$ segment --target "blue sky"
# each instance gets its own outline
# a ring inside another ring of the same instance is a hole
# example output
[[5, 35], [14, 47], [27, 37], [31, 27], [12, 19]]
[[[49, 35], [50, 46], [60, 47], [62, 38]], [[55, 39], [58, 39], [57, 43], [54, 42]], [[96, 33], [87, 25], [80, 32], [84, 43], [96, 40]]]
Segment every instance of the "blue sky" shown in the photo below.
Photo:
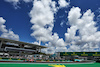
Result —
[[[90, 8], [91, 12], [90, 10], [91, 14], [93, 12], [95, 16], [93, 17], [93, 21], [95, 21], [96, 25], [95, 23], [94, 27], [98, 27], [95, 33], [98, 31], [100, 31], [100, 15], [99, 17], [100, 13], [100, 0], [67, 0], [63, 2], [66, 2], [65, 5], [60, 5], [61, 1], [59, 0], [50, 0], [51, 2], [49, 3], [55, 2], [56, 4], [54, 8], [49, 6], [50, 9], [52, 9], [51, 14], [50, 16], [53, 17], [53, 21], [50, 17], [50, 24], [48, 24], [49, 22], [45, 25], [45, 27], [49, 27], [50, 26], [50, 28], [53, 28], [49, 33], [44, 31], [44, 33], [50, 34], [46, 36], [49, 36], [47, 37], [43, 36], [45, 35], [39, 35], [41, 34], [38, 35], [34, 33], [35, 31], [37, 32], [37, 30], [36, 30], [34, 31], [34, 28], [31, 29], [32, 26], [37, 25], [38, 19], [39, 20], [41, 19], [39, 17], [37, 20], [36, 16], [38, 13], [35, 14], [30, 12], [34, 12], [36, 11], [33, 9], [39, 8], [34, 6], [34, 4], [38, 2], [33, 0], [29, 0], [29, 2], [24, 0], [14, 0], [16, 1], [10, 0], [12, 1], [8, 0], [0, 0], [0, 17], [3, 17], [1, 18], [7, 21], [3, 24], [6, 26], [6, 30], [9, 30], [14, 32], [12, 33], [19, 36], [19, 38], [17, 39], [15, 36], [15, 40], [16, 39], [21, 41], [33, 43], [32, 42], [38, 43], [39, 41], [39, 36], [40, 37], [43, 37], [41, 38], [40, 39], [42, 40], [40, 40], [42, 45], [46, 45], [50, 47], [53, 46], [57, 47], [54, 44], [53, 40], [56, 40], [52, 38], [54, 37], [55, 39], [56, 37], [58, 38], [57, 40], [58, 44], [57, 42], [58, 45], [59, 41], [61, 42], [60, 47], [62, 43], [63, 44], [68, 44], [65, 46], [62, 46], [65, 48], [64, 52], [65, 51], [72, 50], [74, 46], [78, 47], [79, 44], [77, 44], [73, 45], [73, 41], [77, 40], [76, 39], [72, 40], [70, 37], [74, 35], [70, 35], [69, 38], [70, 39], [66, 39], [69, 37], [65, 35], [65, 33], [70, 34], [72, 33], [68, 33], [68, 28], [72, 31], [74, 30], [71, 30], [71, 26], [73, 26], [73, 24], [71, 22], [70, 18], [67, 17], [72, 13], [70, 12], [72, 12], [76, 9], [76, 12], [78, 9], [81, 15], [80, 18], [81, 20], [81, 18], [85, 12], [89, 10]], [[89, 40], [89, 42], [84, 41], [86, 42], [83, 43], [83, 41], [81, 41], [82, 45], [75, 49], [77, 49], [81, 50], [78, 48], [86, 46], [87, 43], [89, 43], [91, 46], [91, 43], [95, 43], [94, 42], [90, 42], [93, 40]], [[81, 34], [81, 31], [80, 34], [78, 30], [81, 30], [81, 28], [79, 28], [75, 30], [75, 36], [77, 36], [81, 37], [86, 34]], [[9, 35], [5, 37], [4, 32], [0, 31], [0, 35], [3, 35], [0, 37], [9, 38]], [[98, 48], [96, 49], [98, 49], [100, 45], [97, 44], [98, 43], [100, 42], [96, 42], [97, 46]], [[40, 2], [41, 4], [45, 4], [45, 3], [40, 0]], [[73, 46], [72, 47], [71, 49], [67, 49], [68, 48], [71, 48], [68, 46]], [[45, 42], [43, 38], [45, 38], [45, 39], [48, 38]], [[13, 39], [13, 38], [11, 38], [12, 34], [11, 36], [10, 34], [10, 39]], [[49, 50], [52, 48], [48, 49], [48, 50], [52, 51], [53, 50]], [[40, 23], [42, 24], [43, 23], [39, 21], [39, 22]], [[40, 7], [41, 5], [38, 7], [41, 8], [43, 7]], [[91, 37], [90, 35], [92, 35], [91, 33], [89, 36]], [[76, 8], [77, 6], [79, 8]], [[46, 9], [45, 7], [44, 11]], [[53, 10], [56, 9], [56, 11]], [[50, 13], [48, 12], [47, 12], [48, 14]], [[32, 33], [34, 34], [32, 35], [31, 35]], [[51, 39], [51, 40], [49, 39], [50, 37]], [[70, 10], [73, 9], [72, 11]], [[54, 26], [51, 25], [53, 24]], [[66, 48], [65, 47], [67, 46], [67, 48]], [[58, 49], [60, 48], [55, 48]], [[76, 15], [78, 15], [77, 13]], [[35, 21], [36, 19], [36, 23]], [[92, 26], [91, 28], [93, 28]], [[44, 27], [43, 29], [45, 29]], [[14, 37], [14, 35], [12, 36]], [[53, 47], [52, 49], [54, 49]], [[73, 51], [75, 51], [74, 49]], [[40, 24], [38, 25], [39, 26]], [[92, 46], [93, 48], [93, 45]]]
[[[3, 17], [4, 17], [4, 20], [5, 18], [7, 22], [5, 24], [7, 27], [7, 29], [13, 29], [14, 32], [19, 35], [21, 41], [29, 42], [33, 42], [35, 39], [30, 36], [31, 31], [30, 26], [31, 28], [30, 17], [29, 18], [28, 14], [32, 7], [32, 3], [28, 4], [26, 4], [24, 3], [19, 6], [22, 7], [18, 9], [14, 9], [14, 6], [13, 8], [12, 4], [9, 3], [4, 1], [5, 0], [1, 0], [0, 3], [0, 8], [1, 8], [0, 12], [0, 16]], [[29, 8], [28, 6], [29, 4]]]

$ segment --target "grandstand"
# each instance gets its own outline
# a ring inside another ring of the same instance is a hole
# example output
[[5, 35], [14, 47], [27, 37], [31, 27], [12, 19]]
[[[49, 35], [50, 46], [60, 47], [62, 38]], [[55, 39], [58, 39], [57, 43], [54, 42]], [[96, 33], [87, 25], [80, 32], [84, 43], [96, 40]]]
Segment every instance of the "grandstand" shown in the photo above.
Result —
[[34, 58], [35, 55], [38, 55], [38, 58], [42, 55], [42, 56], [46, 54], [44, 53], [42, 53], [41, 50], [41, 49], [46, 48], [47, 48], [47, 47], [34, 44], [30, 43], [23, 42], [9, 39], [4, 38], [0, 38], [0, 59], [8, 59], [6, 60], [12, 59], [10, 60], [14, 59], [18, 60], [25, 59], [23, 60], [27, 59], [31, 59]]
[[100, 59], [100, 52], [57, 52], [59, 56], [65, 60], [69, 60], [69, 59], [73, 60], [78, 59], [91, 60], [92, 60], [96, 61]]

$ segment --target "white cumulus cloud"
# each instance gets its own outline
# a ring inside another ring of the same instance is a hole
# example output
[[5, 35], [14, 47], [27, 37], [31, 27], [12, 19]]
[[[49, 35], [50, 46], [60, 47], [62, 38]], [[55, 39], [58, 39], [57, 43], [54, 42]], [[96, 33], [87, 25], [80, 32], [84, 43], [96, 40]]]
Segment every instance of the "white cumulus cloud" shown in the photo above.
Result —
[[[100, 39], [99, 35], [100, 37], [100, 31], [97, 31], [97, 27], [95, 27], [96, 22], [94, 20], [94, 16], [95, 16], [93, 12], [89, 9], [84, 13], [83, 12], [83, 16], [80, 11], [82, 10], [78, 7], [72, 7], [68, 14], [68, 19], [69, 23], [71, 26], [71, 27], [67, 29], [68, 33], [65, 33], [65, 39], [67, 43], [74, 44], [68, 49], [72, 48], [70, 49], [77, 50], [71, 47], [75, 46], [79, 47], [77, 48], [78, 50], [76, 51], [85, 51], [83, 50], [88, 51], [92, 51], [90, 50], [94, 51], [95, 46], [97, 48], [99, 48]], [[79, 35], [78, 36], [74, 36], [76, 35], [76, 31], [79, 30]]]
[[51, 40], [52, 32], [52, 30], [54, 26], [54, 13], [56, 8], [55, 7], [55, 3], [56, 5], [55, 1], [47, 0], [40, 0], [42, 1], [35, 0], [33, 4], [33, 7], [31, 11], [30, 12], [31, 21], [30, 22], [34, 25], [30, 28], [35, 31], [30, 35], [33, 36], [38, 40], [40, 40], [44, 42]]
[[66, 45], [63, 39], [64, 38], [59, 38], [58, 34], [56, 33], [55, 32], [53, 36], [52, 34], [52, 38], [49, 42], [49, 46], [60, 47], [68, 45], [67, 44]]
[[3, 32], [7, 32], [6, 26], [4, 25], [6, 21], [6, 20], [1, 17], [0, 18], [0, 31]]
[[1, 37], [14, 40], [19, 40], [19, 35], [16, 34], [15, 35], [13, 31], [9, 30], [9, 31], [2, 34], [1, 33]]
[[59, 7], [61, 8], [69, 6], [70, 2], [71, 1], [67, 2], [66, 0], [59, 0], [58, 2], [60, 6]]
[[25, 2], [26, 3], [33, 2], [33, 0], [6, 0], [4, 1], [7, 2], [11, 3], [14, 7], [16, 9], [20, 8], [21, 7], [17, 5], [20, 4], [21, 1]]
[[0, 31], [2, 32], [1, 37], [11, 39], [15, 40], [19, 40], [19, 35], [15, 34], [13, 31], [9, 30], [7, 30], [5, 25], [4, 25], [6, 21], [6, 20], [1, 17], [0, 18]]
[[32, 0], [22, 0], [26, 3], [28, 3], [34, 1]]
[[11, 4], [13, 5], [15, 9], [20, 8], [17, 4], [19, 3], [19, 0], [5, 0], [5, 2], [13, 3]]

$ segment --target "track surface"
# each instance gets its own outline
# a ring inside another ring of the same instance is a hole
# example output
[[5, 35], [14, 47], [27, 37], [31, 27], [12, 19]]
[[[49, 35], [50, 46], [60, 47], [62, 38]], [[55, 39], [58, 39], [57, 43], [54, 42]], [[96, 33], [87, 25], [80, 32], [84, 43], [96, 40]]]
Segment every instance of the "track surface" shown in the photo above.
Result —
[[[25, 63], [0, 63], [0, 67], [96, 67], [100, 67], [100, 63], [95, 63], [81, 64], [39, 64]], [[55, 65], [56, 66], [54, 66], [54, 65]], [[59, 66], [57, 66], [57, 65], [58, 65]], [[61, 65], [62, 66], [60, 66], [60, 65]]]

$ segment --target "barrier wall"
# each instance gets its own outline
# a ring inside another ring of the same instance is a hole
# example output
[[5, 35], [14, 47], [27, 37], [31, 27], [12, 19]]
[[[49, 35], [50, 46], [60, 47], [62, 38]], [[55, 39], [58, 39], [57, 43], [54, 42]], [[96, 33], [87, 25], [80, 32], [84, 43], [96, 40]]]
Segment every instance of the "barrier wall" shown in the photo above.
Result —
[[74, 55], [83, 56], [100, 56], [100, 52], [60, 52], [60, 56], [76, 56]]

